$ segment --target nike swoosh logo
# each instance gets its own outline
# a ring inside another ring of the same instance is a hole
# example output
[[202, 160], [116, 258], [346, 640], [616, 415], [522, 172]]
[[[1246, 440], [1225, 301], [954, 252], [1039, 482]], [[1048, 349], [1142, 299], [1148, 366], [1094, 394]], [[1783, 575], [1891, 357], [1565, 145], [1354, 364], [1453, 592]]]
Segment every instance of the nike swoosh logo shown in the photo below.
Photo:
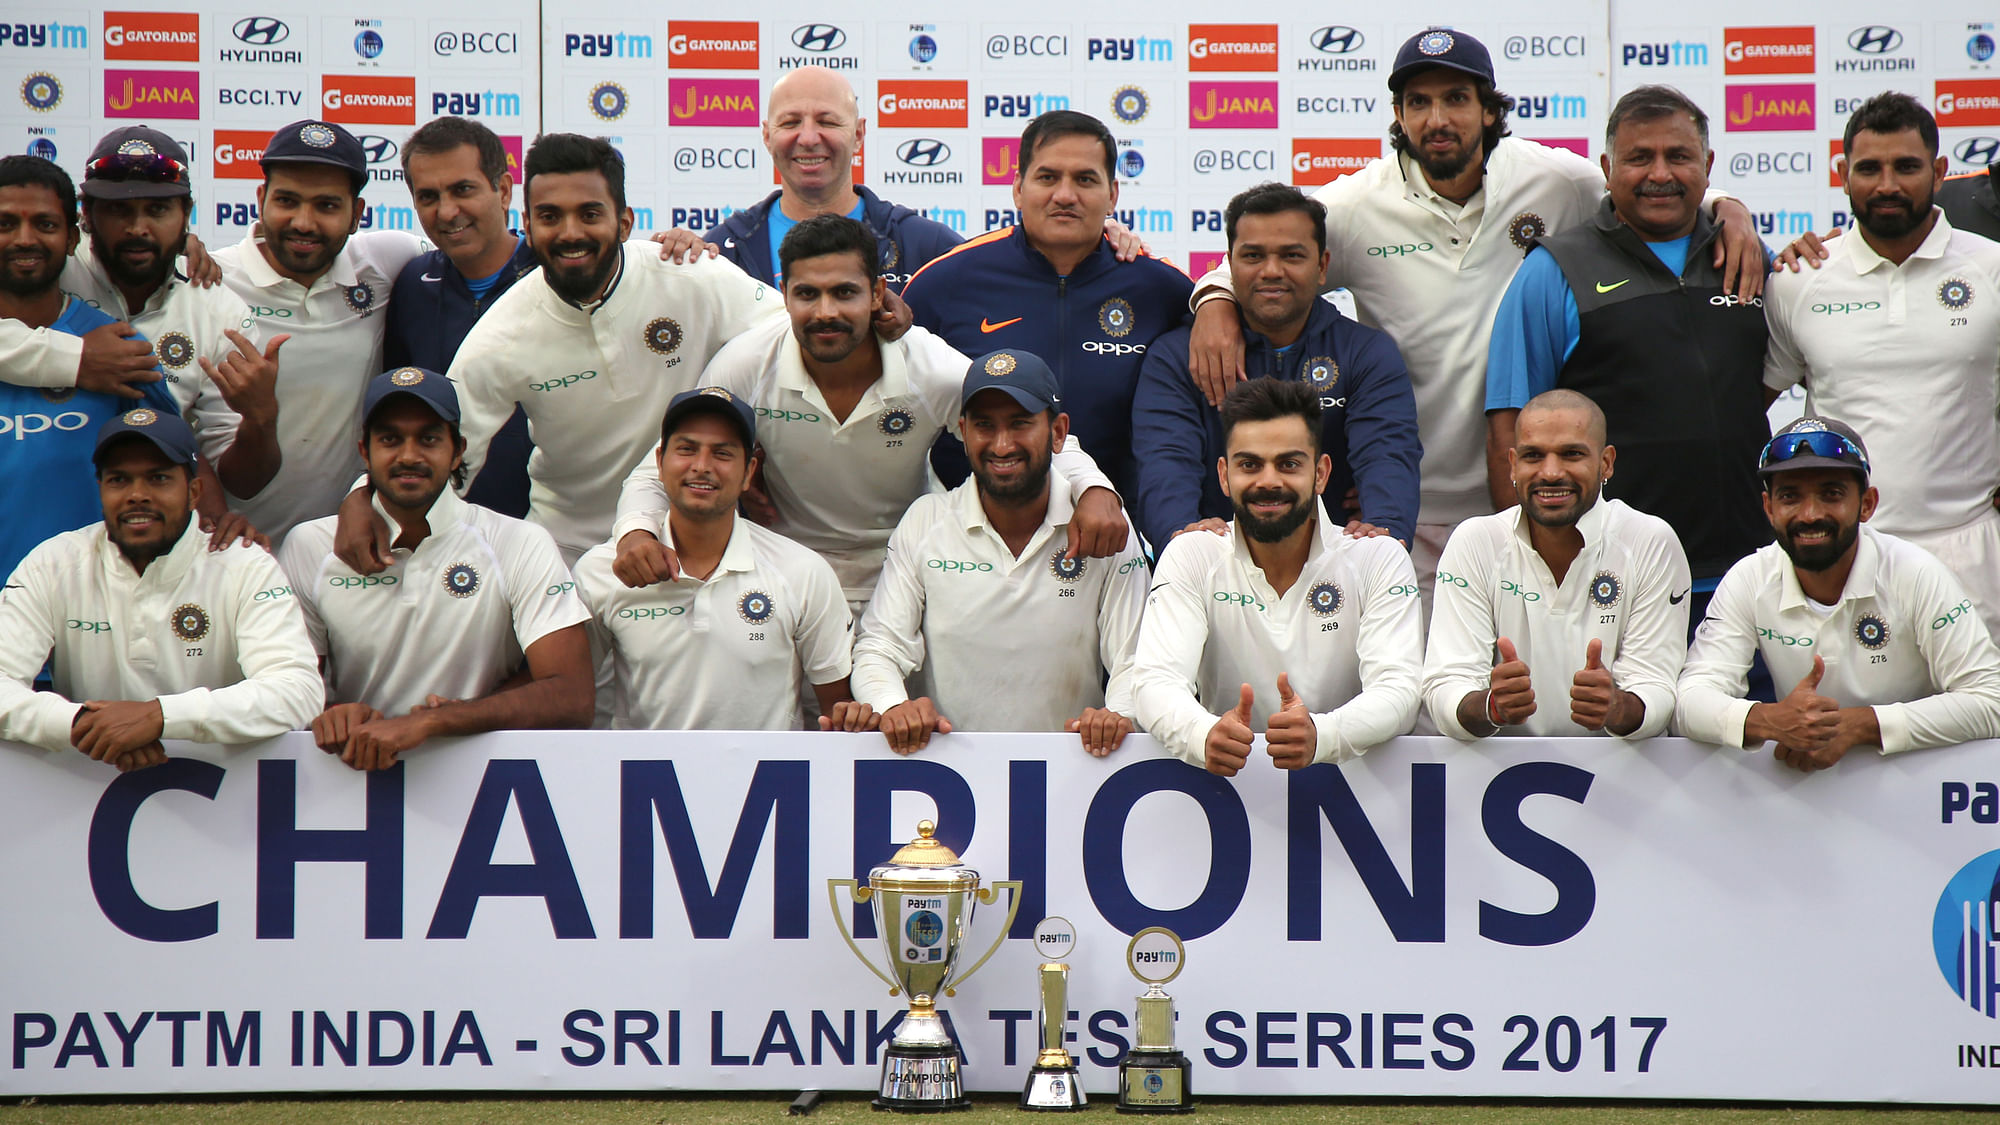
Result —
[[980, 324], [981, 333], [991, 333], [1020, 322], [1024, 318], [1018, 317], [997, 323], [993, 323], [982, 317]]
[[439, 276], [426, 273], [421, 276], [420, 280], [426, 282], [441, 282], [442, 278]]
[[1594, 284], [1598, 294], [1603, 294], [1608, 293], [1629, 283], [1630, 279], [1625, 279], [1609, 285], [1600, 282]]
[[1171, 585], [1171, 580], [1167, 581], [1163, 581], [1155, 584], [1150, 587], [1149, 594], [1158, 590], [1166, 586]]
[[734, 248], [737, 242], [732, 238], [726, 238], [723, 244], [724, 248]]
[[1692, 588], [1688, 589], [1684, 589], [1680, 594], [1670, 594], [1670, 604], [1675, 605], [1680, 605]]

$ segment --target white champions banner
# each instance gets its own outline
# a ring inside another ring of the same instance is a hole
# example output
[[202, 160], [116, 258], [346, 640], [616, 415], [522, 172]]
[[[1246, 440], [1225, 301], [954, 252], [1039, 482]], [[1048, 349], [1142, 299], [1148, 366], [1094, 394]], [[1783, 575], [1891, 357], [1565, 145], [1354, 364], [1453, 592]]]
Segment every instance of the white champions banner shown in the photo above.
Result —
[[[1991, 1102], [2000, 1084], [1993, 922], [1996, 798], [1993, 743], [1887, 758], [1859, 752], [1828, 773], [1802, 777], [1758, 756], [1663, 739], [1634, 747], [1598, 740], [1397, 741], [1342, 769], [1252, 770], [1229, 782], [1162, 756], [1142, 737], [1100, 762], [1063, 737], [954, 735], [905, 760], [868, 735], [514, 733], [425, 748], [394, 772], [361, 777], [293, 735], [245, 752], [181, 746], [172, 764], [119, 777], [79, 756], [0, 747], [3, 1095], [370, 1089], [870, 1088], [900, 1003], [855, 959], [834, 927], [826, 883], [882, 863], [926, 817], [986, 880], [1021, 879], [1027, 888], [1012, 940], [944, 1006], [962, 1042], [972, 1089], [1019, 1090], [1034, 1054], [1034, 923], [1052, 913], [1074, 922], [1069, 1028], [1088, 1090], [1110, 1091], [1139, 985], [1122, 965], [1128, 933], [1164, 924], [1188, 939], [1185, 970], [1170, 986], [1197, 1094], [1599, 1097]], [[1004, 909], [981, 907], [964, 954], [967, 965], [997, 938]]]

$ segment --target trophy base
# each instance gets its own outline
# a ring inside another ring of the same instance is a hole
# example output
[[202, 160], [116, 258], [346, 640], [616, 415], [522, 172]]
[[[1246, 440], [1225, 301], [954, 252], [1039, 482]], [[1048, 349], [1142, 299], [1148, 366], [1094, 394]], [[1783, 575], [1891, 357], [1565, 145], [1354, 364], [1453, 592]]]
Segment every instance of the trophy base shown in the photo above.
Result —
[[1119, 1068], [1120, 1077], [1117, 1110], [1122, 1113], [1141, 1113], [1156, 1114], [1192, 1112], [1193, 1102], [1189, 1081], [1190, 1066], [1186, 1056], [1179, 1050], [1156, 1050], [1134, 1049], [1121, 1060]]
[[1027, 1084], [1021, 1097], [1019, 1108], [1028, 1111], [1055, 1112], [1072, 1112], [1087, 1108], [1087, 1097], [1080, 1084], [1077, 1069], [1074, 1065], [1045, 1067], [1038, 1065], [1033, 1067]]
[[954, 1044], [930, 1045], [898, 1045], [892, 1041], [884, 1053], [878, 1096], [871, 1102], [873, 1109], [907, 1113], [933, 1113], [970, 1109], [970, 1103], [963, 1091], [957, 1049]]

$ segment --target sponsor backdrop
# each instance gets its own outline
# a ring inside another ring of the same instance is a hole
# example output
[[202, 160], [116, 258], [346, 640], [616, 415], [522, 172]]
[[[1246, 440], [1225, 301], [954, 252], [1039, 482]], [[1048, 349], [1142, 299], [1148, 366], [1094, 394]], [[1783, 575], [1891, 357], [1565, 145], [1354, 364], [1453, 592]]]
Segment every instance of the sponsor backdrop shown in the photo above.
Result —
[[1064, 105], [1103, 117], [1121, 139], [1119, 216], [1185, 267], [1204, 268], [1222, 251], [1221, 208], [1233, 191], [1266, 177], [1316, 186], [1383, 152], [1390, 113], [1384, 81], [1398, 42], [1429, 22], [1465, 27], [1492, 47], [1502, 89], [1517, 96], [1516, 133], [1598, 156], [1608, 102], [1630, 86], [1657, 80], [1682, 86], [1713, 114], [1717, 184], [1744, 195], [1773, 243], [1848, 219], [1832, 168], [1842, 124], [1859, 100], [1886, 87], [1911, 91], [1936, 108], [1955, 171], [1983, 167], [2000, 149], [2000, 89], [1994, 24], [1974, 8], [1932, 5], [1906, 16], [1865, 0], [1786, 0], [1757, 6], [1754, 27], [1742, 7], [1709, 0], [1673, 6], [1597, 0], [1550, 15], [1532, 5], [1443, 0], [1387, 20], [1363, 14], [1307, 19], [1253, 12], [1230, 24], [1196, 4], [1148, 7], [1144, 20], [1076, 22], [1072, 5], [1024, 0], [993, 21], [922, 5], [773, 0], [755, 20], [696, 19], [610, 0], [462, 5], [427, 0], [374, 11], [245, 6], [201, 11], [136, 0], [125, 10], [23, 8], [0, 23], [0, 72], [8, 91], [0, 117], [6, 149], [52, 155], [75, 172], [103, 129], [142, 119], [172, 130], [196, 153], [201, 224], [226, 240], [253, 221], [254, 155], [273, 126], [313, 113], [343, 121], [368, 140], [373, 167], [371, 226], [414, 228], [396, 152], [414, 123], [447, 111], [482, 118], [517, 147], [543, 128], [611, 135], [626, 154], [641, 228], [709, 227], [775, 182], [756, 129], [772, 83], [788, 69], [817, 62], [851, 75], [869, 125], [861, 175], [878, 190], [971, 235], [1014, 220], [1009, 186], [1020, 128], [1036, 113]]
[[[1473, 750], [1438, 739], [1401, 739], [1350, 765], [1216, 779], [1135, 739], [1103, 761], [1063, 737], [951, 735], [920, 757], [895, 758], [875, 736], [517, 733], [428, 748], [394, 771], [363, 777], [334, 764], [299, 733], [241, 752], [176, 745], [170, 765], [119, 777], [81, 757], [0, 745], [0, 842], [23, 862], [0, 870], [5, 1095], [314, 1089], [869, 1088], [899, 1002], [847, 951], [825, 885], [884, 861], [926, 816], [983, 876], [1027, 885], [1012, 940], [944, 1006], [962, 1039], [971, 1087], [1019, 1090], [1034, 1053], [1034, 922], [1058, 914], [1075, 927], [1069, 1030], [1090, 1092], [1109, 1091], [1139, 986], [1121, 965], [1128, 933], [1164, 924], [1188, 939], [1185, 971], [1170, 986], [1197, 1093], [1991, 1102], [1996, 1088], [1994, 903], [2000, 882], [1992, 743], [1885, 758], [1863, 753], [1816, 777], [1684, 741], [1497, 740]], [[883, 941], [857, 934], [869, 957], [927, 955], [924, 932]], [[999, 938], [1003, 909], [978, 910], [963, 965]]]

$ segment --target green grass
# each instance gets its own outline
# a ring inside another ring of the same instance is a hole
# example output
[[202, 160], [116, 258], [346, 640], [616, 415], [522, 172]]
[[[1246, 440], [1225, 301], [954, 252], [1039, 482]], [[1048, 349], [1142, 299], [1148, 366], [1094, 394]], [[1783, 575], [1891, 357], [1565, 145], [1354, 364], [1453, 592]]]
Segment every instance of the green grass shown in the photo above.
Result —
[[[970, 1112], [936, 1117], [903, 1118], [872, 1112], [864, 1093], [829, 1094], [810, 1118], [787, 1118], [785, 1096], [676, 1095], [650, 1098], [453, 1095], [427, 1095], [396, 1099], [329, 1096], [319, 1098], [61, 1099], [0, 1103], [0, 1125], [338, 1125], [711, 1125], [795, 1120], [801, 1125], [930, 1120], [959, 1125], [1063, 1120], [1020, 1114], [1011, 1098], [981, 1095]], [[1224, 1125], [1570, 1125], [1630, 1122], [1636, 1125], [1937, 1125], [1995, 1121], [2000, 1109], [1873, 1107], [1799, 1107], [1778, 1105], [1642, 1104], [1615, 1102], [1551, 1102], [1210, 1099], [1202, 1101], [1190, 1121]], [[1095, 1102], [1081, 1120], [1139, 1122], [1148, 1119], [1116, 1115], [1108, 1102]]]

